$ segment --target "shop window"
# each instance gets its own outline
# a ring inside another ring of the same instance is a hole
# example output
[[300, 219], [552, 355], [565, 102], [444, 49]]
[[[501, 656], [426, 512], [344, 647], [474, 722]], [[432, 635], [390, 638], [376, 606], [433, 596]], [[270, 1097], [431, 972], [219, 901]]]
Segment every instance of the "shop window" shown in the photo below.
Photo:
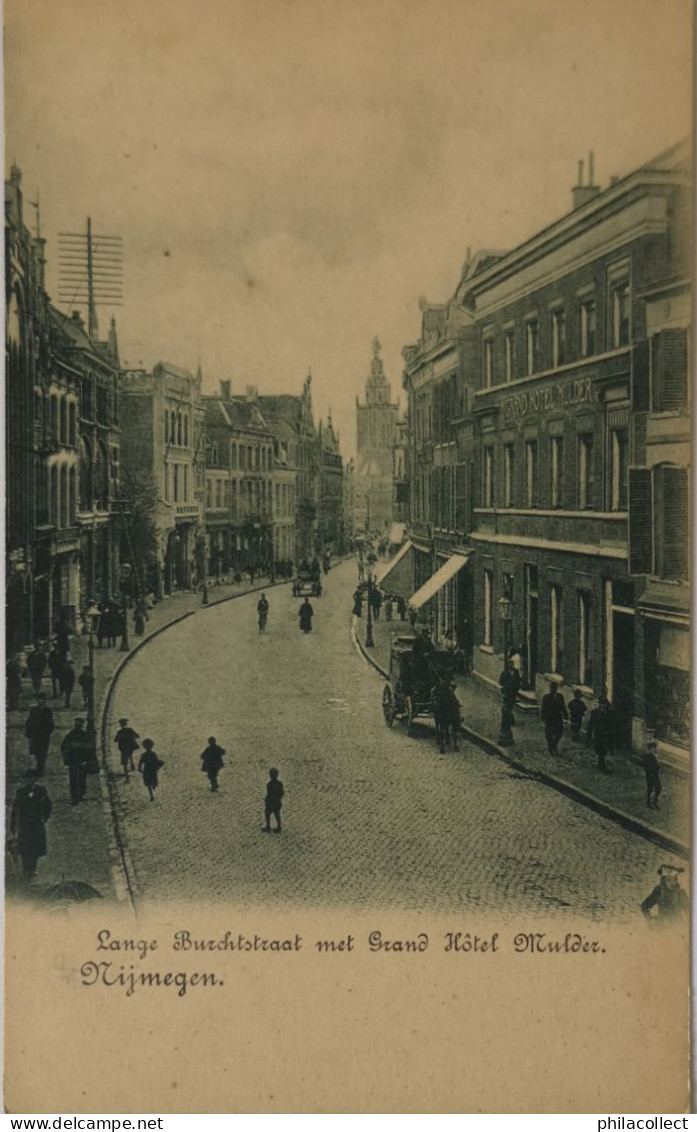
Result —
[[578, 596], [578, 678], [580, 684], [589, 687], [593, 687], [593, 632], [592, 609], [592, 597], [589, 593], [579, 591]]

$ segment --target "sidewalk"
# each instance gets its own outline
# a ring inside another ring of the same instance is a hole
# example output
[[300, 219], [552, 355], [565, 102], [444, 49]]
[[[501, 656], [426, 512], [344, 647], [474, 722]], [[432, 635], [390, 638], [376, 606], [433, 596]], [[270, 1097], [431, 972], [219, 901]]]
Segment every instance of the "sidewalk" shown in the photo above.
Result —
[[[663, 790], [659, 811], [646, 806], [644, 770], [630, 757], [618, 753], [611, 759], [612, 775], [604, 775], [596, 770], [594, 752], [583, 745], [574, 745], [566, 733], [557, 759], [549, 755], [545, 744], [543, 727], [537, 712], [516, 710], [514, 730], [515, 746], [502, 749], [497, 743], [500, 719], [500, 701], [497, 694], [470, 677], [455, 675], [456, 693], [462, 706], [463, 733], [474, 743], [504, 760], [523, 773], [529, 774], [629, 829], [660, 844], [666, 851], [689, 856], [689, 777], [668, 766], [663, 766], [661, 772]], [[408, 621], [386, 621], [382, 618], [373, 624], [374, 649], [365, 649], [365, 618], [354, 618], [356, 640], [365, 657], [385, 676], [389, 667], [391, 635], [414, 635]]]
[[[87, 798], [78, 806], [71, 806], [68, 790], [68, 773], [60, 756], [60, 743], [77, 717], [85, 717], [81, 691], [76, 683], [70, 708], [63, 707], [63, 697], [52, 698], [50, 673], [44, 672], [42, 689], [54, 714], [55, 728], [52, 736], [45, 776], [41, 780], [53, 801], [53, 811], [47, 827], [48, 855], [39, 861], [37, 874], [28, 891], [21, 877], [21, 861], [16, 869], [9, 863], [6, 869], [7, 894], [31, 892], [39, 896], [42, 890], [63, 880], [78, 880], [88, 883], [103, 896], [126, 900], [129, 896], [124, 880], [120, 853], [115, 840], [111, 809], [111, 783], [106, 779], [100, 744], [104, 708], [112, 681], [118, 667], [142, 643], [168, 626], [202, 607], [201, 593], [182, 592], [163, 599], [150, 612], [143, 636], [137, 638], [132, 631], [132, 613], [129, 617], [129, 651], [121, 652], [119, 638], [116, 648], [94, 648], [95, 710], [97, 725], [97, 756], [102, 767], [100, 774], [87, 776]], [[24, 771], [34, 764], [28, 753], [28, 742], [24, 735], [24, 725], [34, 694], [30, 679], [24, 675], [20, 708], [6, 715], [6, 828], [9, 836], [9, 816], [16, 789], [22, 783]], [[260, 578], [253, 584], [208, 585], [209, 606], [258, 590], [272, 588], [268, 579]], [[70, 651], [77, 676], [88, 661], [88, 637], [75, 635], [70, 639]]]

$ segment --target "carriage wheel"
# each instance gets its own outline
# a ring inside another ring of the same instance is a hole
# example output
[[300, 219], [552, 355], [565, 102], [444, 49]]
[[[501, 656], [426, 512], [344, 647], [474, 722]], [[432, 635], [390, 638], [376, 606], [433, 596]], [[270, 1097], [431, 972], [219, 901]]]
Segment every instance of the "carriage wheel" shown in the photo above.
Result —
[[385, 722], [388, 727], [392, 727], [395, 716], [395, 707], [393, 694], [390, 685], [386, 685], [383, 690], [382, 705]]
[[414, 710], [412, 698], [408, 695], [405, 702], [405, 718], [407, 730], [407, 734], [411, 734], [416, 713]]

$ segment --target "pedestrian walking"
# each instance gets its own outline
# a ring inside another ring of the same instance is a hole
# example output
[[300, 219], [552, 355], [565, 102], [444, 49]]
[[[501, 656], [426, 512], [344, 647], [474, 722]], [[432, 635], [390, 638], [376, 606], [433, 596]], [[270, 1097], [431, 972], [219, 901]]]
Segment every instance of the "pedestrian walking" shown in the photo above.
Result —
[[656, 755], [657, 745], [655, 739], [648, 739], [646, 743], [646, 750], [643, 760], [644, 772], [645, 770], [647, 806], [651, 808], [659, 809], [659, 797], [662, 791], [662, 786], [660, 776], [660, 767]]
[[271, 832], [270, 818], [274, 817], [276, 824], [273, 832], [281, 833], [281, 815], [282, 801], [285, 792], [283, 784], [279, 778], [279, 772], [277, 768], [270, 768], [269, 775], [264, 802], [265, 806], [265, 825], [262, 832]]
[[6, 702], [8, 711], [18, 710], [20, 706], [20, 700], [22, 688], [21, 675], [21, 669], [18, 656], [14, 655], [9, 658], [6, 663]]
[[128, 724], [128, 718], [122, 717], [119, 721], [119, 729], [115, 735], [114, 740], [118, 747], [120, 754], [120, 759], [126, 782], [129, 780], [129, 768], [135, 773], [135, 766], [133, 760], [133, 753], [140, 747], [139, 736]]
[[362, 615], [362, 594], [360, 588], [357, 588], [354, 593], [353, 598], [353, 615], [359, 617]]
[[147, 738], [143, 740], [143, 750], [139, 762], [138, 769], [142, 774], [144, 784], [148, 791], [150, 802], [154, 801], [154, 791], [158, 785], [158, 774], [164, 763], [155, 752], [153, 740]]
[[84, 720], [76, 717], [73, 728], [63, 739], [61, 745], [61, 752], [64, 764], [68, 770], [70, 799], [72, 805], [77, 805], [86, 797], [87, 764], [90, 760], [92, 753], [92, 745], [84, 729]]
[[514, 710], [521, 685], [520, 675], [509, 658], [505, 662], [504, 666], [499, 678], [499, 685], [501, 689], [501, 717], [498, 741], [501, 746], [510, 746], [514, 744], [514, 739], [512, 729], [515, 722]]
[[568, 711], [570, 726], [570, 734], [573, 742], [577, 743], [580, 742], [580, 734], [583, 722], [583, 718], [587, 711], [587, 705], [583, 699], [580, 689], [576, 688], [574, 691], [572, 700], [568, 703]]
[[27, 881], [36, 875], [38, 861], [40, 857], [46, 856], [47, 848], [46, 824], [51, 816], [52, 804], [49, 794], [43, 786], [37, 783], [34, 771], [28, 769], [25, 773], [25, 782], [17, 789], [12, 806], [10, 821], [10, 832], [16, 839], [18, 852], [21, 857], [24, 877]]
[[134, 632], [136, 636], [140, 637], [144, 634], [146, 617], [146, 613], [141, 605], [137, 605], [134, 611], [133, 620], [134, 618]]
[[312, 619], [314, 615], [314, 610], [308, 598], [305, 599], [299, 610], [299, 628], [304, 633], [308, 633], [312, 632]]
[[657, 926], [666, 926], [688, 916], [688, 897], [680, 885], [679, 877], [685, 870], [681, 867], [664, 864], [657, 869], [660, 881], [641, 905], [641, 910], [646, 919]]
[[95, 678], [91, 672], [89, 665], [84, 665], [78, 679], [78, 683], [82, 692], [83, 700], [83, 707], [85, 711], [89, 711], [93, 701]]
[[29, 741], [29, 755], [35, 759], [35, 777], [39, 778], [44, 776], [51, 737], [55, 725], [52, 709], [47, 705], [45, 695], [39, 691], [36, 697], [36, 703], [30, 708], [25, 725], [25, 735]]
[[62, 670], [62, 688], [64, 696], [64, 707], [69, 709], [76, 678], [76, 675], [71, 656], [68, 654], [63, 661]]
[[52, 692], [53, 698], [58, 698], [62, 693], [62, 674], [63, 662], [58, 651], [56, 644], [52, 644], [48, 657], [48, 665], [51, 678]]
[[41, 690], [43, 675], [47, 665], [47, 659], [45, 651], [38, 641], [30, 652], [27, 657], [27, 667], [33, 686], [34, 692], [38, 694]]
[[218, 773], [224, 766], [223, 756], [225, 755], [225, 750], [217, 744], [215, 737], [209, 737], [208, 741], [208, 745], [200, 755], [202, 763], [201, 771], [207, 774], [210, 784], [211, 791], [216, 792], [218, 789]]
[[260, 634], [265, 631], [267, 623], [269, 610], [269, 603], [264, 593], [263, 592], [257, 604], [258, 622], [258, 630]]
[[589, 722], [587, 730], [587, 745], [593, 745], [597, 758], [597, 769], [604, 773], [611, 774], [611, 769], [606, 762], [606, 756], [614, 752], [614, 718], [610, 704], [606, 697], [599, 697], [598, 707], [590, 713]]
[[549, 692], [543, 696], [541, 704], [541, 716], [545, 729], [545, 735], [549, 753], [554, 756], [558, 755], [558, 744], [563, 736], [564, 728], [564, 720], [568, 719], [568, 713], [564, 699], [558, 690], [559, 686], [556, 682], [549, 682]]
[[59, 621], [56, 627], [55, 635], [58, 651], [62, 661], [67, 657], [69, 650], [69, 642], [71, 633], [69, 624], [63, 615]]

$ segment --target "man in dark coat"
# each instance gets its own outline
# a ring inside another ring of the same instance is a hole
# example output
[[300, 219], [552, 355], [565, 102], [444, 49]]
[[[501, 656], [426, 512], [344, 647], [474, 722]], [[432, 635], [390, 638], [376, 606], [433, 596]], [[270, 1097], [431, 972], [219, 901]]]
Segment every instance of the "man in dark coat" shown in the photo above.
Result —
[[610, 704], [606, 697], [599, 697], [598, 707], [591, 712], [587, 732], [587, 746], [592, 742], [597, 758], [597, 768], [604, 773], [612, 773], [606, 762], [606, 755], [614, 751], [614, 718]]
[[52, 696], [57, 699], [62, 693], [62, 677], [63, 661], [60, 655], [56, 644], [54, 643], [51, 648], [48, 655], [48, 665], [51, 677], [52, 691]]
[[68, 767], [70, 798], [73, 805], [77, 804], [86, 796], [86, 783], [87, 773], [86, 768], [92, 753], [91, 745], [84, 728], [84, 720], [79, 718], [74, 720], [74, 728], [66, 734], [61, 744], [61, 752], [64, 764]]
[[22, 860], [24, 878], [28, 880], [36, 875], [38, 859], [46, 855], [47, 849], [46, 824], [52, 812], [52, 805], [50, 797], [46, 789], [35, 781], [34, 771], [26, 771], [26, 782], [18, 788], [12, 806], [10, 822], [11, 833], [16, 837], [18, 850]]
[[200, 756], [202, 763], [202, 771], [207, 774], [212, 792], [218, 791], [218, 783], [217, 779], [219, 771], [224, 767], [223, 757], [225, 754], [225, 750], [217, 744], [215, 737], [209, 737], [207, 746]]
[[269, 771], [270, 778], [267, 784], [265, 800], [265, 826], [262, 827], [264, 832], [271, 832], [270, 817], [274, 816], [276, 823], [274, 832], [281, 833], [281, 816], [282, 800], [284, 796], [284, 787], [279, 778], [279, 770], [272, 767]]
[[135, 767], [133, 759], [133, 752], [139, 748], [139, 735], [132, 728], [128, 726], [128, 719], [124, 717], [119, 719], [119, 729], [116, 734], [114, 740], [119, 748], [121, 764], [124, 772], [125, 780], [128, 781], [129, 777], [128, 773], [129, 768], [135, 772]]
[[549, 753], [554, 756], [558, 755], [558, 745], [564, 733], [564, 720], [569, 718], [565, 702], [558, 690], [558, 685], [554, 682], [550, 682], [549, 691], [542, 699], [540, 713], [545, 729], [545, 734]]
[[35, 778], [44, 776], [51, 735], [54, 729], [54, 721], [52, 709], [46, 704], [46, 696], [42, 693], [38, 693], [35, 704], [30, 709], [25, 725], [25, 735], [29, 741], [29, 753], [36, 761]]
[[56, 628], [56, 641], [59, 654], [62, 660], [66, 658], [69, 650], [70, 628], [65, 618], [61, 618]]
[[39, 642], [27, 656], [27, 666], [35, 693], [39, 693], [41, 690], [42, 678], [47, 665], [47, 657]]
[[18, 656], [11, 656], [6, 663], [6, 688], [7, 710], [18, 710], [20, 706], [20, 699], [22, 688], [20, 663]]
[[314, 615], [313, 607], [306, 597], [299, 610], [299, 627], [302, 632], [307, 633], [312, 632], [312, 619]]

